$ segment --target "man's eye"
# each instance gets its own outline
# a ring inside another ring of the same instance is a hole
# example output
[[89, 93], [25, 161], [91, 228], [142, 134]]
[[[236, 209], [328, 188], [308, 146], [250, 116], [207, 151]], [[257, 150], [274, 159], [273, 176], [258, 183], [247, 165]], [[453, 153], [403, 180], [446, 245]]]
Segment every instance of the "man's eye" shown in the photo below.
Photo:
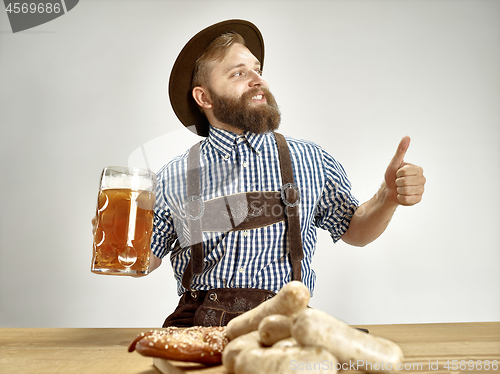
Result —
[[256, 69], [255, 72], [261, 76], [262, 76], [262, 70], [260, 69]]
[[241, 72], [236, 72], [231, 76], [235, 77], [239, 77], [243, 75], [243, 73]]

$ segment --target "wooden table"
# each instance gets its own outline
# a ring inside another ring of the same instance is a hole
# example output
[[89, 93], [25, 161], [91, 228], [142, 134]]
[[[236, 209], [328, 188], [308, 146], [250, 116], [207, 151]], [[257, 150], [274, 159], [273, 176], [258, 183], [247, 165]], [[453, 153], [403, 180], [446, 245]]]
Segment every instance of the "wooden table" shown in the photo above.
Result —
[[[136, 352], [128, 353], [127, 348], [136, 336], [147, 329], [65, 328], [0, 328], [0, 374], [32, 373], [69, 374], [99, 373], [142, 374], [159, 374], [150, 358], [142, 356]], [[486, 322], [482, 323], [413, 324], [357, 326], [369, 329], [369, 333], [389, 339], [399, 344], [405, 353], [405, 368], [400, 372], [437, 373], [487, 373], [500, 374], [500, 368], [494, 369], [492, 365], [495, 359], [500, 366], [500, 322]], [[189, 373], [212, 374], [225, 374], [225, 370], [220, 366], [208, 368], [184, 368]], [[460, 370], [461, 360], [467, 366], [469, 361], [474, 364], [474, 370]], [[485, 371], [484, 360], [490, 360], [490, 369]], [[482, 368], [478, 370], [480, 360]], [[445, 368], [447, 362], [451, 368]]]

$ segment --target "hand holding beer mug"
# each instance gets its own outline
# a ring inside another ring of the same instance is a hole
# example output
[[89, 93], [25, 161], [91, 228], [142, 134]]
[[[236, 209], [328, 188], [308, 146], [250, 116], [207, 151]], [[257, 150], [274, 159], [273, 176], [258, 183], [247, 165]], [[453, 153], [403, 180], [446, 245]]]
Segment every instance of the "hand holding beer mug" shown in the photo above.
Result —
[[93, 254], [91, 271], [97, 274], [124, 275], [140, 276], [149, 274], [151, 236], [153, 225], [153, 210], [155, 201], [156, 175], [151, 171], [128, 167], [107, 167], [102, 171], [97, 206], [94, 233]]

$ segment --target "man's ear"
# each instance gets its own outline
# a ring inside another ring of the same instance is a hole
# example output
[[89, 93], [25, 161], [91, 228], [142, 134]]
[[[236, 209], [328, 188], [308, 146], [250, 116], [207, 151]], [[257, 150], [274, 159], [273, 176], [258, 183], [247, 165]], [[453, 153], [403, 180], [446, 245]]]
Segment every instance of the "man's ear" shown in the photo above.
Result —
[[195, 86], [192, 91], [192, 95], [197, 104], [203, 109], [208, 109], [212, 108], [212, 103], [208, 93], [204, 88], [200, 86]]

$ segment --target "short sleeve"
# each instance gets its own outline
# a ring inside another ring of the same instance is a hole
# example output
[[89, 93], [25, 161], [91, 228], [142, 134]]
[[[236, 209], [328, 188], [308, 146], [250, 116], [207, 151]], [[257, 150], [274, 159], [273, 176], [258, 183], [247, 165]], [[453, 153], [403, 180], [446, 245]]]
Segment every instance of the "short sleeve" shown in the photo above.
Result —
[[325, 184], [320, 198], [316, 207], [315, 216], [315, 225], [330, 232], [333, 241], [337, 242], [347, 230], [351, 220], [359, 204], [355, 197], [351, 194], [351, 184], [343, 167], [327, 152], [323, 151], [323, 164], [325, 175]]
[[156, 200], [154, 214], [153, 229], [151, 247], [153, 254], [157, 257], [162, 258], [171, 251], [173, 245], [176, 241], [177, 237], [174, 226], [174, 222], [172, 214], [167, 204], [165, 195], [166, 189], [164, 185], [165, 180], [160, 173], [157, 181]]

